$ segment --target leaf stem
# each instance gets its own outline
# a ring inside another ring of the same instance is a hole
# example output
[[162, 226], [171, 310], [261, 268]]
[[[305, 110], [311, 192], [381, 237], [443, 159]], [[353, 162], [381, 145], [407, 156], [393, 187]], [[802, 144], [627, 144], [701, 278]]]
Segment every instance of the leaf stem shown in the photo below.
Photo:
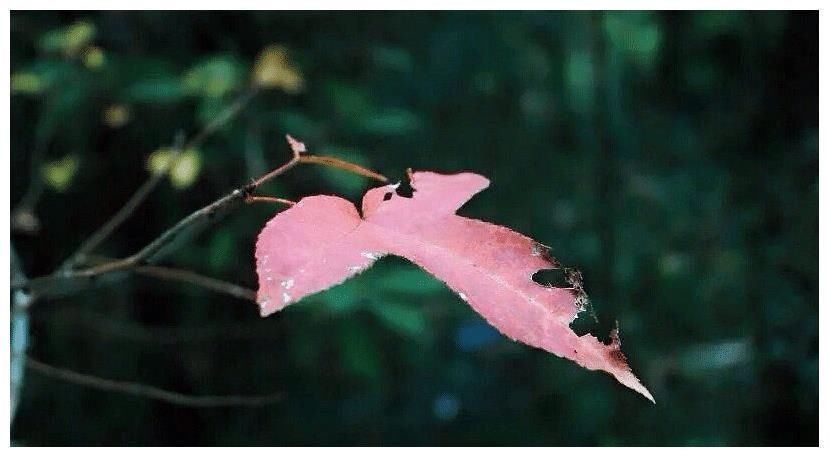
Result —
[[282, 204], [288, 206], [292, 206], [296, 204], [296, 202], [289, 200], [281, 198], [266, 196], [258, 196], [250, 195], [245, 199], [246, 203], [259, 203], [257, 202], [266, 203], [275, 203]]
[[308, 155], [304, 155], [299, 158], [301, 163], [312, 163], [325, 165], [330, 167], [337, 168], [370, 178], [384, 183], [388, 183], [388, 178], [378, 173], [358, 165], [335, 157]]

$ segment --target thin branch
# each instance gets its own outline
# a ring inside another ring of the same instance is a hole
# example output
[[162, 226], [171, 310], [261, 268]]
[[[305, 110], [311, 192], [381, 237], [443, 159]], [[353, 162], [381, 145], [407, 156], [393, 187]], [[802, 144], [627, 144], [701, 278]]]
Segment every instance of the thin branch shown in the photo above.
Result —
[[[149, 265], [135, 267], [130, 271], [133, 273], [163, 280], [184, 282], [211, 290], [216, 292], [223, 293], [247, 301], [255, 301], [256, 295], [256, 291], [252, 289], [222, 280], [213, 278], [180, 268]], [[86, 257], [86, 262], [90, 265], [100, 265], [109, 263], [119, 259], [103, 256], [91, 255]]]
[[147, 265], [133, 268], [133, 272], [139, 274], [164, 280], [176, 281], [188, 283], [244, 300], [255, 301], [257, 291], [225, 281], [205, 276], [186, 270], [161, 266]]
[[253, 85], [240, 95], [231, 105], [227, 107], [205, 126], [204, 129], [191, 139], [187, 144], [184, 149], [195, 148], [199, 146], [210, 136], [236, 117], [250, 102], [259, 91], [259, 87]]
[[35, 143], [30, 154], [29, 175], [29, 182], [25, 193], [12, 212], [12, 228], [28, 232], [36, 232], [40, 227], [40, 222], [34, 212], [44, 188], [44, 182], [41, 176], [41, 167], [49, 144], [55, 132], [55, 123], [50, 121], [55, 109], [54, 97], [47, 97], [45, 105], [40, 114], [37, 124], [35, 136]]
[[32, 211], [36, 205], [39, 198], [42, 193], [44, 186], [43, 180], [40, 174], [40, 168], [43, 161], [43, 157], [48, 144], [48, 137], [37, 138], [31, 154], [30, 175], [30, 182], [24, 195], [13, 212]]
[[116, 230], [136, 209], [142, 203], [164, 178], [168, 169], [175, 165], [176, 160], [183, 151], [198, 147], [210, 136], [237, 116], [249, 103], [259, 90], [254, 86], [247, 90], [230, 105], [226, 108], [189, 141], [185, 145], [182, 135], [177, 135], [172, 155], [166, 162], [163, 169], [152, 173], [150, 177], [132, 196], [119, 211], [114, 214], [109, 220], [87, 239], [73, 255], [60, 267], [60, 271], [68, 271], [84, 261], [84, 257], [92, 252]]
[[[133, 255], [90, 268], [57, 272], [50, 275], [31, 279], [23, 283], [12, 283], [13, 288], [25, 288], [42, 296], [64, 295], [83, 288], [95, 282], [102, 276], [127, 271], [159, 260], [170, 251], [163, 251], [176, 240], [206, 224], [215, 220], [239, 206], [261, 185], [267, 181], [283, 174], [298, 164], [303, 163], [301, 154], [305, 151], [304, 145], [286, 134], [293, 151], [293, 156], [287, 163], [220, 198], [212, 203], [190, 214]], [[340, 159], [317, 156], [311, 156], [316, 158], [306, 163], [318, 163], [329, 166]], [[350, 170], [363, 168], [356, 165], [342, 169]], [[382, 175], [372, 172], [381, 179], [385, 179]]]
[[150, 194], [164, 178], [168, 170], [174, 163], [183, 150], [183, 135], [178, 134], [172, 154], [162, 169], [152, 173], [149, 179], [142, 184], [122, 207], [103, 225], [84, 241], [78, 249], [60, 266], [59, 271], [66, 271], [85, 261], [86, 256], [92, 252], [104, 241], [125, 221]]
[[13, 287], [24, 287], [43, 296], [50, 296], [63, 295], [74, 292], [97, 281], [102, 276], [127, 271], [154, 261], [160, 260], [163, 256], [161, 251], [177, 238], [223, 215], [243, 203], [247, 191], [247, 187], [237, 189], [206, 206], [190, 214], [133, 255], [89, 268], [60, 272], [46, 276], [31, 279], [23, 284], [12, 284]]
[[253, 185], [257, 186], [270, 179], [274, 176], [284, 172], [300, 163], [314, 163], [340, 169], [386, 183], [389, 180], [383, 175], [356, 164], [335, 157], [325, 156], [318, 156], [305, 154], [307, 151], [305, 144], [295, 139], [290, 135], [285, 135], [294, 155], [291, 160], [280, 168], [268, 173], [253, 181]]
[[286, 138], [292, 150], [292, 158], [283, 165], [271, 171], [266, 173], [258, 178], [252, 180], [248, 194], [257, 188], [262, 184], [286, 172], [295, 166], [300, 163], [300, 155], [305, 152], [305, 147], [304, 143], [299, 142], [290, 135], [286, 135]]
[[157, 400], [181, 406], [192, 407], [261, 407], [281, 401], [283, 395], [279, 393], [257, 396], [244, 396], [238, 395], [218, 396], [212, 395], [202, 396], [188, 395], [134, 382], [120, 381], [103, 378], [53, 366], [27, 356], [26, 361], [27, 367], [47, 377], [105, 391], [115, 392]]

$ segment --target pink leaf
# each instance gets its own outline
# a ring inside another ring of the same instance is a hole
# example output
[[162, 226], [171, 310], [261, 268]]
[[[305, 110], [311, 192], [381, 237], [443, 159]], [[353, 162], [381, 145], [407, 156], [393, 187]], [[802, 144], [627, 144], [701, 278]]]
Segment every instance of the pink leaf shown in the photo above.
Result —
[[456, 215], [456, 210], [490, 183], [485, 177], [471, 173], [445, 175], [429, 172], [418, 172], [411, 175], [412, 199], [396, 194], [396, 184], [370, 189], [362, 200], [362, 218], [352, 203], [336, 196], [308, 196], [289, 209], [272, 218], [259, 235], [256, 246], [256, 264], [259, 281], [258, 301], [262, 316], [269, 315], [306, 296], [329, 288], [370, 267], [375, 260], [388, 254], [405, 257], [444, 282], [492, 325], [508, 337], [572, 360], [587, 369], [607, 371], [622, 383], [653, 401], [653, 397], [632, 373], [621, 351], [617, 330], [611, 334], [611, 343], [607, 346], [591, 335], [578, 336], [569, 326], [581, 310], [585, 296], [577, 279], [570, 288], [543, 286], [533, 281], [532, 275], [539, 270], [560, 267], [547, 253], [547, 248], [527, 237], [504, 227]]

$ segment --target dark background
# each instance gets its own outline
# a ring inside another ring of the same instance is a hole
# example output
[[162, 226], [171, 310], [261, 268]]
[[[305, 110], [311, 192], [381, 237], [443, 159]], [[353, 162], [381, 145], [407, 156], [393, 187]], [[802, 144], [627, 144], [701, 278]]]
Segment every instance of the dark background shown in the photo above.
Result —
[[[199, 172], [179, 182], [165, 181], [96, 254], [128, 256], [185, 215], [287, 159], [286, 131], [304, 140], [312, 151], [354, 160], [400, 180], [406, 167], [440, 171], [473, 170], [489, 177], [493, 185], [461, 210], [462, 214], [506, 225], [549, 245], [560, 262], [582, 269], [599, 323], [581, 317], [575, 324], [604, 338], [617, 320], [630, 365], [657, 398], [655, 406], [608, 377], [500, 336], [442, 284], [401, 259], [385, 259], [365, 274], [263, 320], [254, 304], [189, 285], [134, 276], [74, 296], [40, 301], [32, 308], [30, 355], [47, 363], [107, 378], [135, 381], [190, 394], [284, 394], [282, 402], [258, 408], [190, 408], [61, 382], [29, 369], [12, 432], [12, 442], [24, 445], [393, 445], [817, 445], [818, 428], [818, 13], [768, 12], [609, 13], [515, 12], [324, 13], [16, 12], [11, 13], [11, 205], [15, 208], [34, 179], [45, 183], [33, 207], [40, 229], [13, 221], [12, 242], [29, 276], [49, 274], [150, 176], [145, 165], [151, 152], [171, 143], [178, 130], [193, 135], [244, 91], [257, 56], [269, 44], [283, 44], [305, 85], [299, 94], [276, 87], [261, 91], [244, 111], [198, 148]], [[274, 207], [246, 206], [181, 247], [163, 262], [254, 288], [253, 242]], [[323, 191], [356, 199], [373, 183], [339, 171], [303, 166], [261, 190], [292, 200]]]

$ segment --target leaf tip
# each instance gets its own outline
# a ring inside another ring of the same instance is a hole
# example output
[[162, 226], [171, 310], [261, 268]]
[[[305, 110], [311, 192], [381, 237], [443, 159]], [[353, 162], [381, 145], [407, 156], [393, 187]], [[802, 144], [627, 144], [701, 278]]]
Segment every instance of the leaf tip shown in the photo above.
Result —
[[655, 405], [656, 403], [654, 398], [647, 388], [641, 383], [631, 371], [628, 371], [629, 379], [616, 378], [625, 386], [630, 388], [643, 396], [650, 401]]
[[629, 365], [625, 356], [621, 351], [621, 341], [619, 335], [619, 324], [617, 320], [615, 328], [611, 330], [610, 335], [611, 341], [608, 347], [610, 350], [609, 354], [614, 363], [618, 365], [623, 371], [624, 375], [613, 373], [619, 382], [637, 392], [655, 404], [655, 399], [649, 391], [633, 373]]

